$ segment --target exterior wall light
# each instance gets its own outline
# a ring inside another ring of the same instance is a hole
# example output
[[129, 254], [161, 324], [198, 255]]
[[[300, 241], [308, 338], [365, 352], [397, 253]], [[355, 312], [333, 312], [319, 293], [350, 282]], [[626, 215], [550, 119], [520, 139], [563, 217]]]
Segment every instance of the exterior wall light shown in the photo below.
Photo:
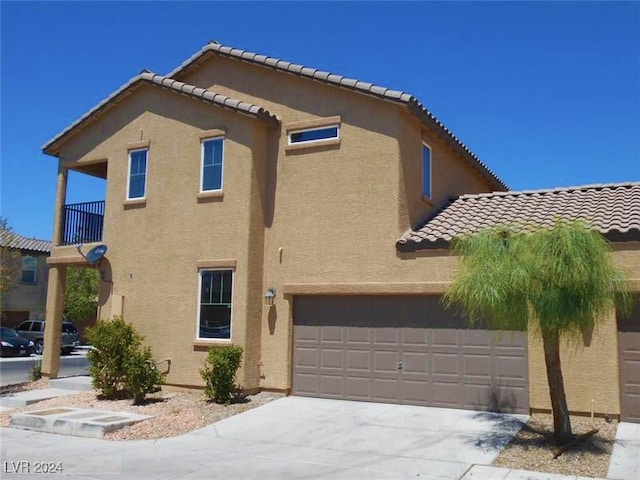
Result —
[[265, 304], [268, 308], [273, 306], [274, 299], [276, 295], [276, 289], [274, 288], [269, 288], [266, 292], [264, 296], [265, 300]]

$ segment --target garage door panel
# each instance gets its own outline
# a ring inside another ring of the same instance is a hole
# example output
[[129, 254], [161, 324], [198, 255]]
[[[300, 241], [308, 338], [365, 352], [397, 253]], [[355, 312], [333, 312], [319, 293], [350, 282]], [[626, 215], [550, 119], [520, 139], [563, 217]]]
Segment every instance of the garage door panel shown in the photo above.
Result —
[[373, 353], [374, 363], [374, 373], [397, 373], [398, 369], [398, 352], [394, 351], [377, 351]]
[[319, 390], [318, 376], [315, 372], [311, 373], [298, 372], [296, 376], [296, 387], [298, 395], [316, 395]]
[[427, 348], [430, 342], [429, 335], [429, 331], [423, 327], [421, 328], [399, 328], [401, 343], [405, 346], [411, 346]]
[[319, 328], [314, 326], [299, 325], [298, 328], [294, 329], [294, 340], [300, 342], [300, 341], [315, 342], [319, 342]]
[[318, 358], [318, 349], [314, 347], [313, 348], [305, 347], [298, 347], [297, 351], [298, 355], [298, 359], [297, 363], [299, 367], [311, 367], [315, 368], [319, 363]]
[[492, 364], [490, 356], [488, 354], [468, 355], [463, 356], [463, 374], [465, 378], [469, 377], [473, 377], [472, 381], [476, 382], [479, 378], [483, 378], [490, 382], [492, 370]]
[[402, 371], [404, 375], [415, 374], [428, 375], [430, 372], [429, 357], [423, 352], [404, 352], [402, 355]]
[[350, 345], [357, 344], [367, 345], [368, 346], [371, 342], [371, 332], [369, 328], [355, 327], [350, 326], [346, 328], [346, 340]]
[[523, 376], [521, 365], [521, 357], [496, 355], [495, 360], [495, 375], [497, 379], [504, 380], [512, 380], [525, 382], [526, 380]]
[[348, 371], [356, 371], [360, 370], [368, 373], [372, 369], [371, 358], [371, 354], [369, 350], [362, 350], [348, 349], [347, 352], [347, 367]]
[[459, 347], [459, 335], [457, 330], [449, 329], [437, 330], [435, 329], [431, 331], [432, 337], [432, 341], [431, 345], [434, 347]]
[[429, 382], [425, 382], [424, 380], [415, 381], [409, 380], [403, 380], [402, 387], [402, 397], [403, 403], [417, 405], [426, 405], [430, 404], [429, 392], [430, 388]]
[[324, 368], [333, 368], [342, 369], [345, 363], [344, 360], [344, 351], [340, 349], [323, 349], [321, 353], [321, 366]]
[[[461, 318], [444, 311], [438, 297], [322, 297], [294, 297], [293, 393], [299, 395], [461, 408], [490, 409], [528, 413], [528, 397], [526, 363], [526, 334], [518, 332], [513, 335], [477, 329], [459, 329]], [[501, 389], [512, 395], [508, 402]]]
[[347, 388], [346, 397], [355, 400], [371, 400], [371, 381], [369, 377], [355, 377], [351, 376], [347, 378], [346, 384]]
[[399, 384], [399, 380], [395, 379], [387, 378], [373, 378], [373, 398], [380, 401], [395, 402], [398, 400]]
[[434, 406], [456, 407], [460, 409], [464, 392], [463, 387], [460, 383], [452, 382], [432, 381], [432, 395], [431, 399]]
[[494, 342], [493, 340], [494, 336], [491, 331], [473, 330], [462, 330], [462, 344], [463, 348], [468, 349], [478, 348], [486, 350], [490, 350]]
[[435, 353], [432, 358], [433, 360], [432, 364], [433, 368], [432, 373], [436, 376], [451, 376], [458, 378], [460, 374], [458, 353], [451, 354]]

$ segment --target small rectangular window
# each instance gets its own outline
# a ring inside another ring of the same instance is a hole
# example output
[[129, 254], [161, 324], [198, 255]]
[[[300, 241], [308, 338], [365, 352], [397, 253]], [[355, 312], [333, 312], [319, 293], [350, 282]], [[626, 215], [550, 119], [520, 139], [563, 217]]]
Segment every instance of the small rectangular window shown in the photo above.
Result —
[[422, 153], [422, 194], [424, 197], [431, 198], [432, 193], [431, 190], [431, 148], [427, 144], [423, 144]]
[[329, 139], [339, 138], [339, 127], [336, 125], [332, 126], [302, 130], [289, 133], [289, 145], [302, 143], [312, 142]]
[[222, 189], [223, 173], [223, 156], [224, 138], [202, 140], [202, 159], [201, 182], [201, 192], [220, 190]]
[[200, 270], [200, 277], [199, 322], [198, 338], [203, 339], [231, 339], [231, 326], [233, 270]]
[[21, 283], [33, 285], [37, 283], [37, 258], [30, 256], [26, 256], [22, 258], [21, 271]]
[[144, 198], [146, 193], [147, 161], [148, 153], [148, 149], [143, 149], [139, 150], [134, 150], [129, 152], [129, 167], [128, 184], [127, 199], [131, 199]]

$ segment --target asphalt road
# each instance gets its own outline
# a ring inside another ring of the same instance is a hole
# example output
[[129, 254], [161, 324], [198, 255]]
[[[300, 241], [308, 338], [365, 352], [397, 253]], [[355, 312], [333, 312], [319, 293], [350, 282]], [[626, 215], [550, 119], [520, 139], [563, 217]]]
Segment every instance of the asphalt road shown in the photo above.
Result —
[[[30, 357], [0, 358], [0, 385], [3, 386], [24, 382], [29, 380], [30, 371], [40, 360], [40, 356], [32, 356]], [[59, 377], [88, 374], [88, 360], [86, 357], [86, 351], [75, 351], [68, 355], [61, 356], [61, 365]]]

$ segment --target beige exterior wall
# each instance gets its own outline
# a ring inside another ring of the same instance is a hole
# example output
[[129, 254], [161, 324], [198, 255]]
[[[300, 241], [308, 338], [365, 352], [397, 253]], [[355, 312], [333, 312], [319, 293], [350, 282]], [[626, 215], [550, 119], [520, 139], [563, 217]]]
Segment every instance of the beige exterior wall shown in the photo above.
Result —
[[28, 312], [28, 319], [43, 319], [45, 311], [48, 273], [46, 263], [48, 255], [40, 252], [22, 252], [22, 256], [32, 256], [37, 258], [36, 284], [25, 284], [18, 281], [9, 291], [2, 293], [2, 306], [3, 318], [7, 316], [6, 323], [3, 319], [3, 326], [15, 327], [17, 324], [13, 319], [11, 314], [5, 312]]
[[[619, 363], [616, 317], [613, 310], [594, 330], [591, 336], [587, 334], [574, 341], [564, 340], [561, 349], [561, 359], [568, 407], [571, 412], [590, 413], [592, 408], [597, 414], [620, 414]], [[537, 332], [529, 332], [529, 371], [530, 405], [532, 409], [550, 410], [549, 392], [541, 337]], [[626, 271], [631, 281], [631, 290], [638, 291], [640, 283], [640, 243], [632, 242], [614, 245], [613, 259], [616, 266]]]
[[[405, 261], [396, 253], [395, 242], [403, 232], [450, 195], [493, 190], [488, 182], [472, 169], [440, 139], [425, 130], [418, 120], [398, 105], [229, 59], [216, 58], [209, 60], [181, 80], [223, 94], [253, 102], [278, 115], [282, 122], [282, 130], [277, 140], [276, 182], [273, 221], [267, 224], [264, 248], [265, 289], [272, 286], [279, 292], [285, 292], [285, 284], [372, 283], [438, 281], [450, 269], [451, 261], [447, 252], [424, 256], [423, 262]], [[291, 368], [292, 296], [278, 295], [273, 308], [264, 312], [262, 340], [261, 386], [265, 388], [289, 389]], [[341, 116], [340, 145], [287, 150], [286, 128], [290, 123], [314, 120], [334, 116]], [[429, 202], [422, 199], [421, 188], [422, 141], [428, 142], [432, 149], [433, 198]]]
[[[105, 223], [103, 239], [109, 250], [100, 267], [107, 281], [101, 285], [100, 316], [104, 319], [120, 312], [142, 332], [157, 359], [170, 358], [172, 362], [167, 382], [180, 385], [201, 385], [199, 369], [205, 359], [207, 346], [217, 342], [197, 342], [198, 265], [235, 265], [233, 304], [232, 340], [246, 349], [245, 367], [237, 380], [246, 387], [257, 387], [260, 349], [260, 318], [261, 314], [263, 209], [258, 185], [265, 182], [257, 176], [265, 174], [257, 167], [262, 161], [267, 128], [253, 118], [237, 114], [158, 89], [144, 86], [64, 146], [61, 158], [69, 168], [99, 159], [108, 163]], [[223, 197], [199, 198], [202, 133], [213, 129], [225, 129]], [[125, 201], [128, 169], [128, 145], [140, 144], [141, 140], [149, 144], [146, 198], [143, 204]], [[79, 259], [74, 247], [57, 247], [54, 252], [54, 260], [64, 258]]]
[[[167, 382], [177, 385], [203, 385], [198, 373], [211, 342], [196, 342], [199, 263], [235, 261], [232, 328], [232, 342], [245, 347], [245, 361], [238, 380], [245, 388], [290, 389], [291, 362], [292, 302], [295, 294], [441, 294], [453, 275], [458, 260], [445, 250], [398, 253], [394, 245], [399, 235], [450, 196], [495, 189], [439, 138], [427, 130], [402, 106], [229, 59], [213, 58], [180, 80], [262, 106], [281, 119], [281, 128], [266, 127], [261, 121], [144, 85], [61, 147], [62, 164], [74, 168], [94, 162], [108, 162], [108, 179], [104, 241], [110, 248], [101, 267], [108, 282], [102, 283], [100, 314], [103, 319], [121, 313], [142, 331], [157, 358], [172, 358], [172, 368]], [[226, 130], [223, 197], [198, 199], [200, 168], [200, 135], [211, 128]], [[291, 123], [341, 116], [340, 142], [332, 145], [287, 149], [286, 129]], [[124, 205], [128, 161], [127, 144], [149, 141], [147, 199], [143, 205]], [[578, 359], [607, 367], [601, 378], [617, 383], [615, 328], [608, 323]], [[532, 338], [529, 350], [532, 407], [545, 404], [537, 345]], [[423, 140], [432, 148], [432, 199], [421, 198], [421, 160]], [[568, 362], [567, 379], [576, 384], [570, 408], [581, 409], [592, 382], [581, 382], [577, 375], [582, 367]], [[78, 261], [74, 247], [56, 247], [53, 256], [59, 261]], [[616, 258], [627, 264], [640, 259], [638, 249], [617, 251]], [[273, 308], [263, 307], [263, 292], [272, 286], [278, 291]], [[617, 408], [612, 394], [596, 397], [597, 406]]]

